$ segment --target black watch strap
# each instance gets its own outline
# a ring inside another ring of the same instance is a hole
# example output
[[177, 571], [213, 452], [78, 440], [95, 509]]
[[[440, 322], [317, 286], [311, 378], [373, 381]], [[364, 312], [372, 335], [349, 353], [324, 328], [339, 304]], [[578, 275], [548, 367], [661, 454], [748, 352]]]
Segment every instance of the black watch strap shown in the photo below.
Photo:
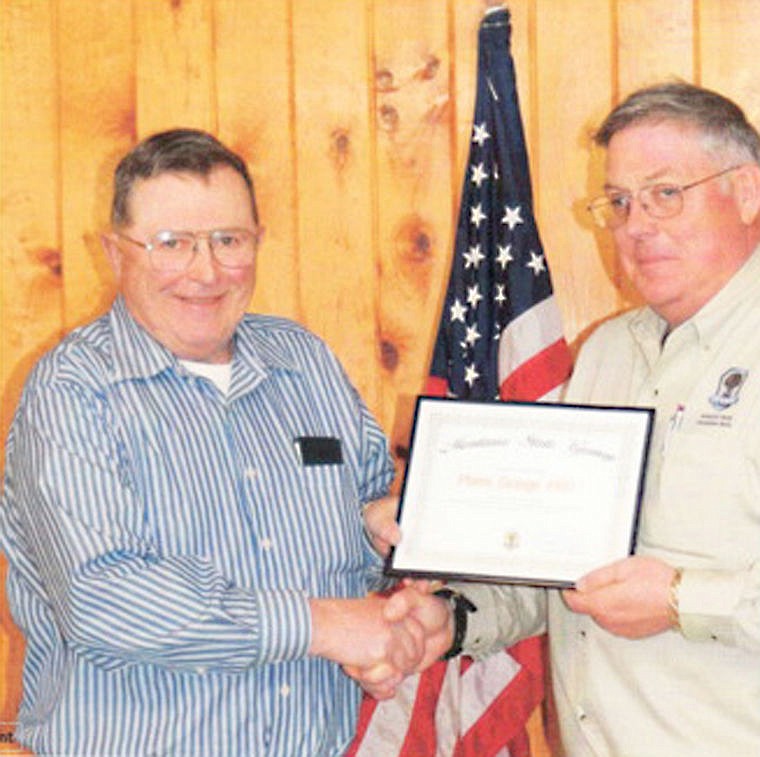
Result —
[[477, 608], [468, 598], [454, 590], [446, 588], [434, 591], [434, 594], [447, 600], [452, 606], [454, 617], [454, 633], [451, 646], [440, 659], [447, 660], [460, 654], [466, 633], [467, 629], [468, 613], [476, 612]]

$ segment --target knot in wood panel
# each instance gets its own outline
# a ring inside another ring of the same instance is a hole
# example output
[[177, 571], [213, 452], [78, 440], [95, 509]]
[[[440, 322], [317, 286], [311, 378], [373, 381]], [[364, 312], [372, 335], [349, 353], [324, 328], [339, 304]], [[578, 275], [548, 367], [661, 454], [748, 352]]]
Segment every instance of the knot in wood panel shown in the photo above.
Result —
[[396, 107], [392, 105], [385, 103], [380, 106], [379, 113], [379, 121], [380, 127], [389, 132], [398, 130], [400, 115]]
[[391, 371], [395, 371], [399, 363], [399, 351], [395, 344], [394, 344], [386, 338], [380, 340], [380, 353], [381, 363], [386, 370]]
[[346, 165], [350, 156], [351, 141], [349, 131], [341, 127], [337, 127], [330, 134], [331, 144], [330, 151], [333, 161], [340, 170]]
[[433, 233], [428, 224], [417, 214], [413, 214], [406, 217], [399, 226], [396, 235], [396, 250], [404, 260], [414, 263], [421, 263], [428, 262], [433, 252]]
[[387, 68], [381, 68], [376, 71], [375, 76], [376, 89], [380, 92], [387, 92], [392, 91], [395, 89], [393, 72]]
[[60, 250], [55, 248], [43, 247], [34, 251], [32, 255], [35, 260], [49, 270], [55, 277], [60, 278], [62, 274], [62, 255]]

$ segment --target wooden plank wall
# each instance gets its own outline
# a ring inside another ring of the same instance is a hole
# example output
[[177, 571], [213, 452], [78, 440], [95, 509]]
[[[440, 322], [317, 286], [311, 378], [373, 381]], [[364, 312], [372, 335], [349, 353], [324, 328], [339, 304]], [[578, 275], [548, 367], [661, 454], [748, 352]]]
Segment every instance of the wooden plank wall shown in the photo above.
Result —
[[[248, 158], [255, 177], [266, 233], [252, 308], [296, 318], [328, 340], [397, 447], [405, 444], [410, 402], [422, 385], [445, 286], [473, 104], [477, 29], [487, 1], [478, 0], [3, 0], [0, 7], [0, 427], [4, 439], [24, 378], [37, 357], [69, 329], [102, 311], [114, 292], [97, 238], [107, 219], [110, 175], [116, 160], [138, 138], [159, 129], [185, 124], [210, 129]], [[629, 305], [608, 241], [595, 233], [583, 211], [583, 199], [600, 187], [601, 157], [590, 149], [589, 133], [614, 102], [633, 87], [674, 76], [714, 87], [737, 99], [757, 124], [760, 120], [757, 52], [760, 47], [760, 0], [509, 0], [513, 21], [513, 50], [532, 167], [539, 221], [568, 337], [576, 345], [596, 321]], [[21, 640], [3, 605], [0, 611], [0, 721], [12, 721], [20, 696]], [[0, 727], [0, 752], [5, 747], [5, 727]]]

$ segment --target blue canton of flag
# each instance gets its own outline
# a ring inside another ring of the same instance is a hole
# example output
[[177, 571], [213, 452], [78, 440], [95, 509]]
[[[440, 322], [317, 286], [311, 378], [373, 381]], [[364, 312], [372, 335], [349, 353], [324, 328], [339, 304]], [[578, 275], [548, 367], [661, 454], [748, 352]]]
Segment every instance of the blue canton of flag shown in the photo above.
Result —
[[451, 274], [427, 388], [430, 393], [477, 399], [536, 399], [546, 396], [562, 384], [569, 372], [570, 360], [552, 290], [551, 280], [533, 213], [531, 182], [515, 81], [514, 67], [509, 48], [511, 28], [507, 9], [499, 9], [485, 17], [480, 33], [478, 80], [472, 135], [462, 193]]

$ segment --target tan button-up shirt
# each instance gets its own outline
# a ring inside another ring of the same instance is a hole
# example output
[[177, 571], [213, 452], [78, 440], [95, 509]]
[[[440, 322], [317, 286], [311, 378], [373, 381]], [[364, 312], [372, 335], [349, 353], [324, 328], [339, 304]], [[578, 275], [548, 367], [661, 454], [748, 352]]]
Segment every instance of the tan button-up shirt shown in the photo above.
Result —
[[607, 633], [586, 616], [569, 612], [557, 591], [472, 585], [461, 587], [480, 609], [471, 617], [464, 651], [479, 656], [548, 626], [555, 693], [564, 745], [569, 757], [731, 757], [760, 754], [760, 254], [759, 250], [711, 301], [663, 340], [666, 324], [648, 308], [627, 313], [600, 326], [582, 348], [565, 400], [574, 403], [649, 406], [656, 412], [636, 551], [684, 568], [680, 599], [682, 633], [670, 631], [639, 640], [629, 640]]

